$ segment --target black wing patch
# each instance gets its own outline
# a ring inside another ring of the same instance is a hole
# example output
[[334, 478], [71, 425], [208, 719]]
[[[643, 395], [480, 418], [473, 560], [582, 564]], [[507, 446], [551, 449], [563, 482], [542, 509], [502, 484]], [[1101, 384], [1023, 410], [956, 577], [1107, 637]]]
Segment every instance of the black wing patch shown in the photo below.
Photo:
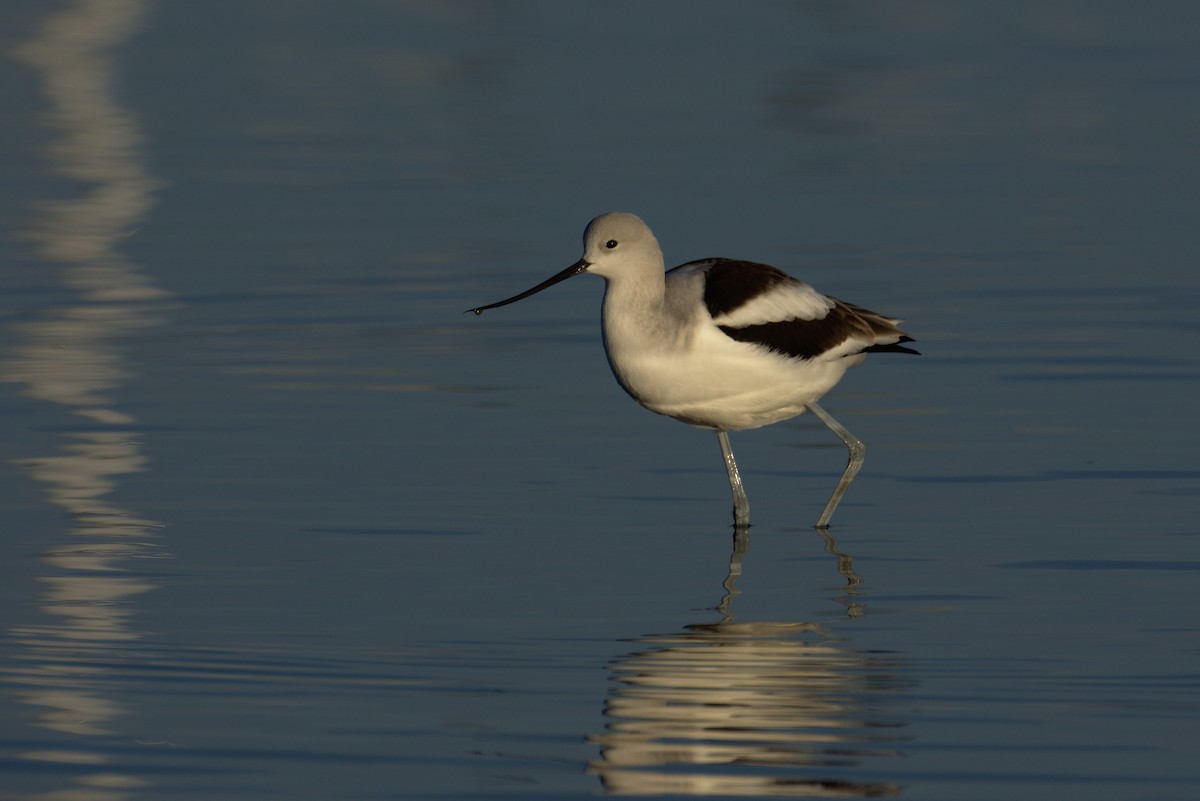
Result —
[[722, 258], [707, 259], [713, 264], [705, 272], [704, 302], [711, 316], [715, 318], [740, 307], [779, 284], [796, 280], [773, 266], [746, 261]]
[[[816, 320], [795, 319], [747, 326], [719, 326], [720, 330], [734, 340], [761, 345], [787, 356], [808, 360], [835, 348], [852, 337], [875, 344], [865, 344], [859, 352], [886, 352], [920, 354], [916, 350], [905, 347], [900, 343], [915, 341], [888, 319], [868, 310], [832, 298], [834, 306], [824, 318]], [[772, 266], [748, 261], [723, 258], [712, 258], [691, 264], [711, 263], [705, 271], [704, 301], [710, 315], [715, 318], [733, 311], [781, 284], [796, 281], [790, 275]]]
[[905, 347], [901, 343], [915, 341], [897, 328], [895, 324], [870, 311], [835, 300], [835, 304], [826, 317], [818, 320], [793, 320], [741, 327], [719, 326], [721, 331], [735, 340], [764, 346], [772, 350], [794, 358], [811, 359], [835, 348], [854, 336], [863, 340], [896, 338], [894, 342], [865, 345], [858, 352], [889, 352], [919, 355], [918, 351]]
[[804, 359], [813, 358], [837, 346], [856, 333], [861, 333], [861, 328], [839, 314], [836, 306], [825, 318], [818, 320], [792, 320], [740, 327], [719, 326], [725, 334], [738, 341], [762, 345], [787, 356]]

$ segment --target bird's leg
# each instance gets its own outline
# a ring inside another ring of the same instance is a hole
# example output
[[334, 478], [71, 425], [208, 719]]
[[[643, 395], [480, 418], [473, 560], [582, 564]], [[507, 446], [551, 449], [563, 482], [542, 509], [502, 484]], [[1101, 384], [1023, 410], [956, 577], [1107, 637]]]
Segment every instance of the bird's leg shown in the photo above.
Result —
[[822, 421], [825, 425], [842, 439], [849, 451], [848, 463], [839, 481], [814, 527], [820, 529], [827, 528], [830, 520], [842, 497], [863, 465], [866, 448], [863, 442], [852, 434], [815, 402], [807, 404], [807, 408]]
[[749, 525], [749, 504], [729, 441], [727, 432], [723, 430], [718, 430], [717, 434], [728, 475], [734, 504], [734, 522], [736, 527], [744, 527]]

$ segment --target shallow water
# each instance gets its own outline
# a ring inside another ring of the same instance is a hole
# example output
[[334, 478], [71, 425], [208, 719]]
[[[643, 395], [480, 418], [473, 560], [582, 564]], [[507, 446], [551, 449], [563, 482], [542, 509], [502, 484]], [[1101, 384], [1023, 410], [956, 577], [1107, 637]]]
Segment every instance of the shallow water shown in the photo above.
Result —
[[[0, 15], [7, 125], [0, 127], [0, 520], [0, 799], [575, 798], [600, 794], [806, 797], [1186, 799], [1200, 787], [1196, 363], [1197, 13], [1192, 6], [817, 4], [616, 3], [597, 9], [550, 3], [8, 3]], [[866, 465], [824, 537], [811, 528], [844, 461], [841, 445], [808, 417], [732, 437], [755, 514], [750, 537], [732, 541], [727, 486], [713, 436], [641, 411], [611, 381], [598, 337], [599, 281], [582, 280], [476, 319], [462, 310], [511, 295], [577, 260], [583, 224], [612, 207], [638, 212], [655, 229], [671, 263], [717, 254], [776, 263], [834, 295], [907, 320], [922, 357], [871, 357], [824, 404], [869, 445]]]

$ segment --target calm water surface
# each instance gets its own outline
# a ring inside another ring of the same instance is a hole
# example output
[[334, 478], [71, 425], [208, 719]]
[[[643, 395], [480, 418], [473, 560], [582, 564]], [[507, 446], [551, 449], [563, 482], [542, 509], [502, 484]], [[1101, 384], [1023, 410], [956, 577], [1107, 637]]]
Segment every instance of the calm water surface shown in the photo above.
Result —
[[[0, 800], [577, 798], [598, 795], [956, 799], [1188, 799], [1200, 796], [1200, 474], [1197, 402], [1200, 13], [1192, 4], [759, 3], [747, 10], [716, 3], [155, 3], [148, 0], [9, 2], [0, 11], [5, 122], [0, 137]], [[838, 297], [907, 319], [922, 357], [874, 357], [828, 397], [827, 407], [870, 445], [866, 466], [825, 537], [811, 529], [845, 457], [823, 426], [805, 417], [733, 438], [756, 514], [750, 537], [732, 539], [727, 486], [714, 437], [640, 410], [611, 381], [598, 337], [599, 281], [581, 280], [478, 319], [461, 310], [510, 295], [576, 261], [583, 224], [610, 208], [638, 212], [652, 225], [672, 263], [718, 254], [776, 263]]]

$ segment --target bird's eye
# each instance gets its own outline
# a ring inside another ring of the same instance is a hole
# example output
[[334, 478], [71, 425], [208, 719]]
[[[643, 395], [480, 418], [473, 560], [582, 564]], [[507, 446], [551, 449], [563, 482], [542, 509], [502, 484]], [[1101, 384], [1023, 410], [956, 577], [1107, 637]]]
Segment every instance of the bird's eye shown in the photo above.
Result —
[[606, 243], [606, 249], [614, 249], [617, 247], [618, 243], [616, 240], [609, 239]]

